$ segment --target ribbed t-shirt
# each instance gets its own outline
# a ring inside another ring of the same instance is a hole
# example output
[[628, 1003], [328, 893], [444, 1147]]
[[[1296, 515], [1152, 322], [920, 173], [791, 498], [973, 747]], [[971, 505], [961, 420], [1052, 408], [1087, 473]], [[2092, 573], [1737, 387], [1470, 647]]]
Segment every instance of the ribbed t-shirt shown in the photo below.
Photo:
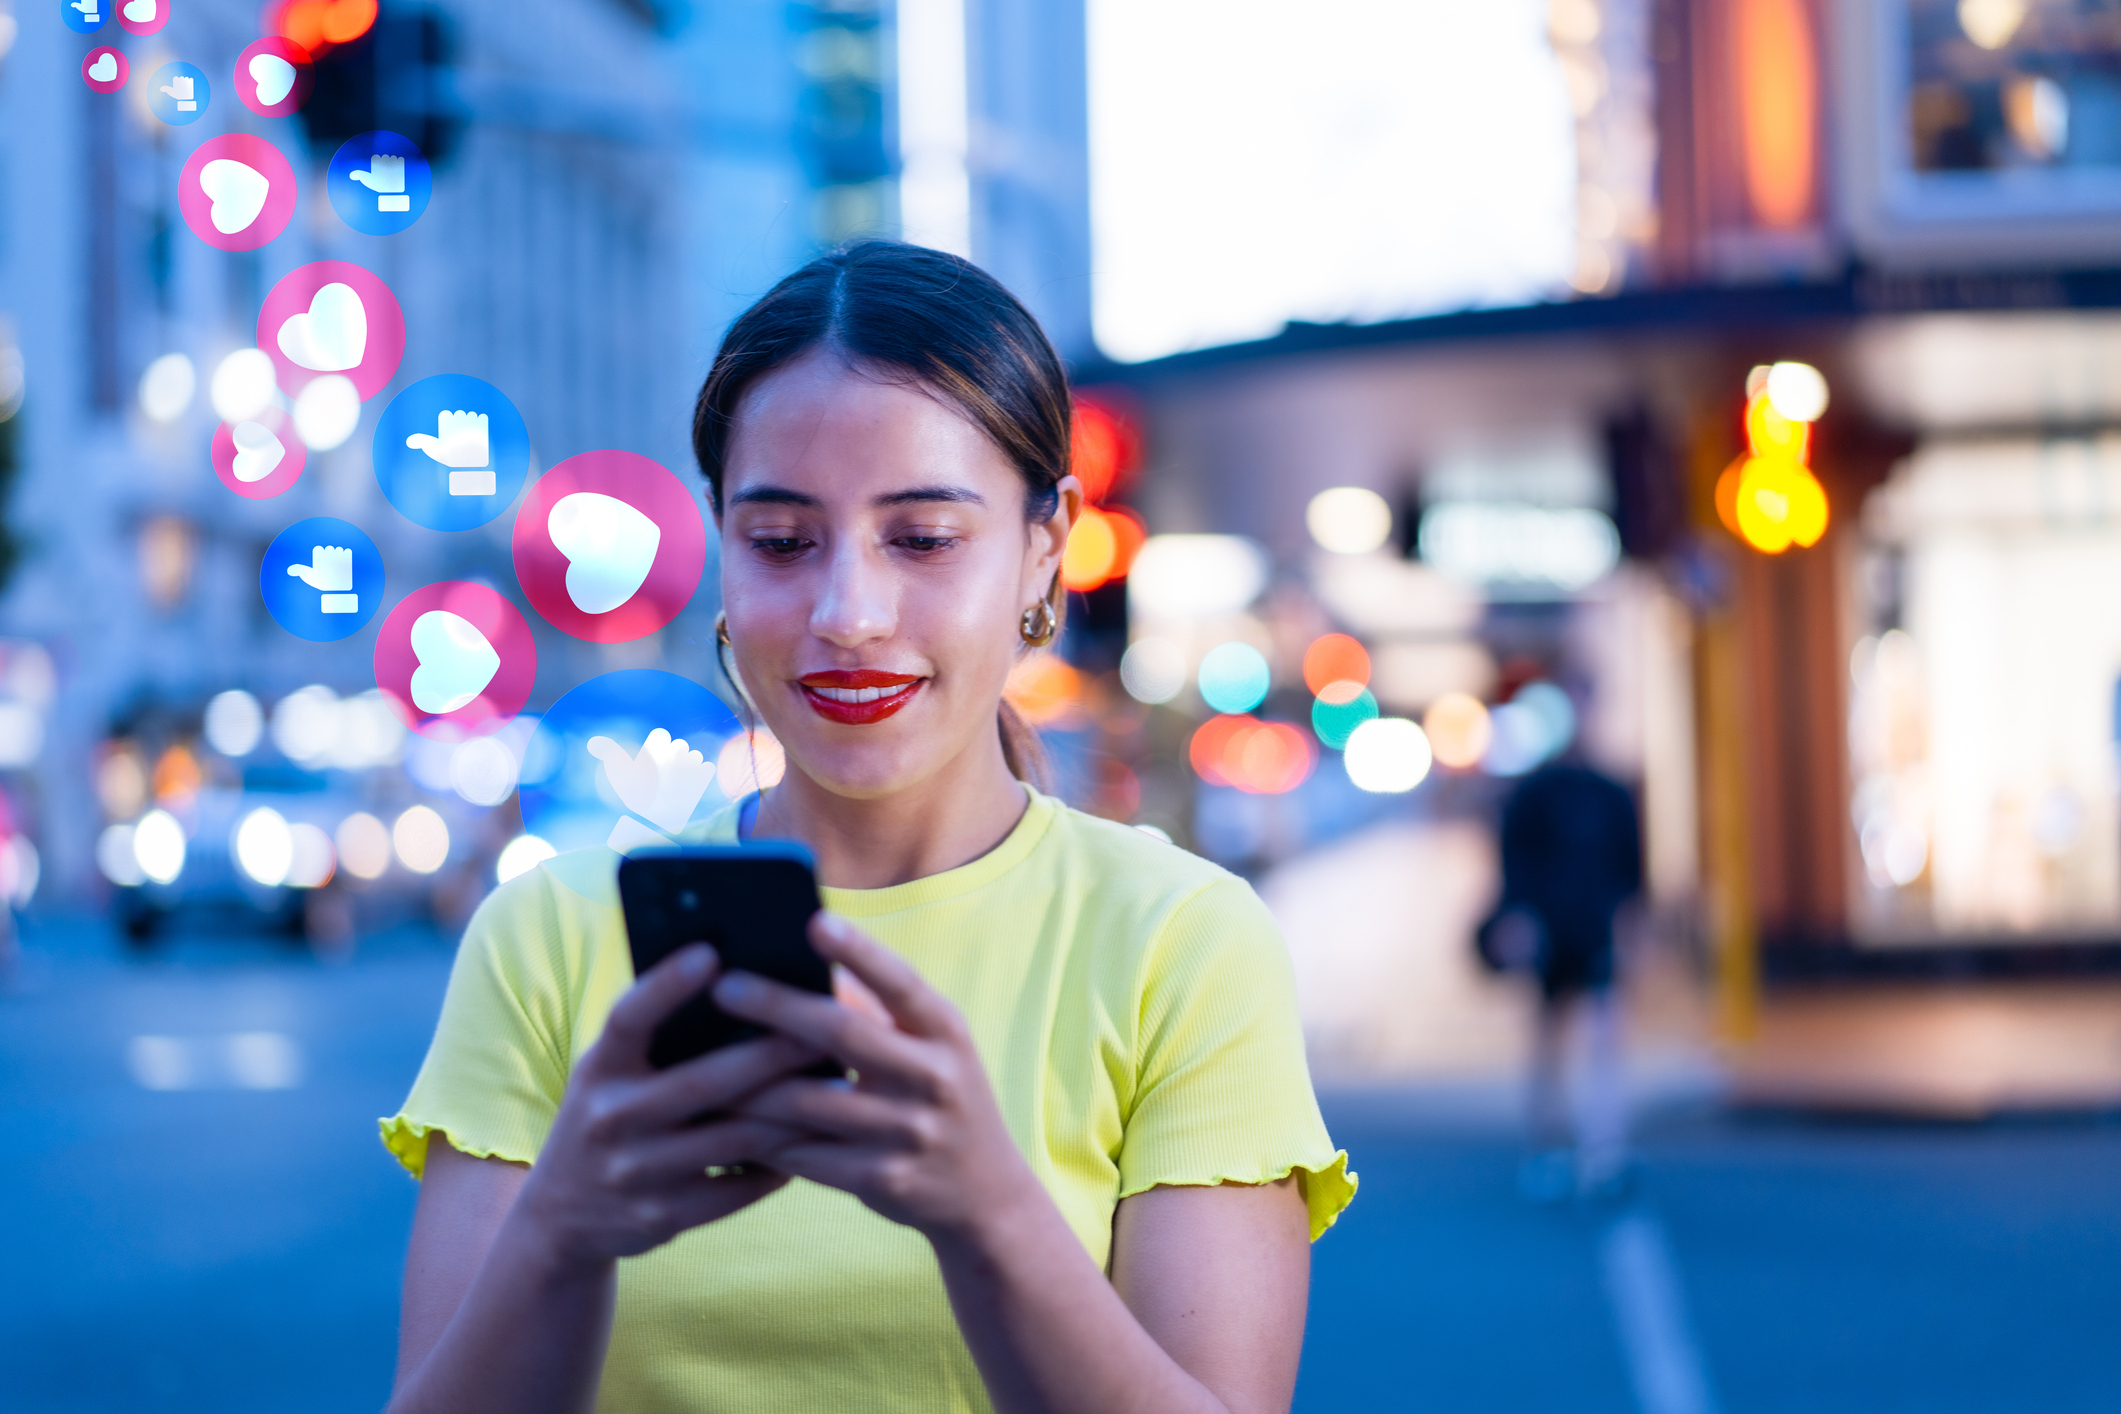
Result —
[[[1275, 922], [1248, 885], [1222, 869], [1142, 832], [1074, 811], [1034, 790], [1022, 819], [995, 850], [957, 869], [883, 890], [822, 889], [823, 903], [900, 953], [965, 1013], [1011, 1134], [1091, 1257], [1108, 1267], [1116, 1204], [1157, 1185], [1261, 1184], [1297, 1173], [1317, 1238], [1352, 1197], [1356, 1180], [1326, 1134], [1307, 1074], [1290, 964]], [[990, 1407], [925, 1239], [837, 1191], [798, 1179], [755, 1205], [619, 1264], [618, 1305], [597, 1408], [627, 1414], [721, 1414], [725, 1411], [987, 1411]], [[615, 885], [616, 855], [607, 849], [563, 854], [495, 890], [466, 928], [431, 1048], [401, 1112], [381, 1122], [384, 1144], [417, 1178], [433, 1130], [465, 1153], [533, 1163], [547, 1135], [572, 1068], [634, 977]], [[738, 812], [732, 805], [698, 831], [701, 842], [733, 842]]]

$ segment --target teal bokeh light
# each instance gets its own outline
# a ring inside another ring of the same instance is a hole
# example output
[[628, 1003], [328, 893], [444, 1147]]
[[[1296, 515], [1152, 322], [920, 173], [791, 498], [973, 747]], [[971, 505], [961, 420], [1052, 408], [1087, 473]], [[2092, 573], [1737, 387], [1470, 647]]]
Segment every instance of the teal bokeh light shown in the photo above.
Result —
[[1321, 742], [1336, 750], [1345, 748], [1354, 731], [1364, 723], [1379, 717], [1379, 708], [1373, 693], [1361, 688], [1351, 699], [1338, 703], [1330, 702], [1322, 697], [1315, 700], [1312, 710], [1312, 725]]
[[1240, 714], [1252, 711], [1265, 700], [1272, 676], [1267, 661], [1257, 650], [1242, 642], [1231, 641], [1219, 645], [1204, 656], [1198, 669], [1198, 685], [1203, 700], [1215, 711], [1228, 714]]

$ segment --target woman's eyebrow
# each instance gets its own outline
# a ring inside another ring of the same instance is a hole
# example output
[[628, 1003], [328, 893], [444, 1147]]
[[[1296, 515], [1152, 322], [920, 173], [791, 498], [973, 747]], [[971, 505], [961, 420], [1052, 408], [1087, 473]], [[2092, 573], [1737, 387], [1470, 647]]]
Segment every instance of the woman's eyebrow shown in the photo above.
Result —
[[985, 506], [985, 498], [972, 489], [946, 486], [928, 486], [887, 493], [874, 498], [872, 504], [883, 507], [932, 502], [966, 503]]
[[749, 488], [731, 497], [731, 504], [776, 504], [815, 507], [821, 504], [817, 497], [790, 489], [771, 486]]

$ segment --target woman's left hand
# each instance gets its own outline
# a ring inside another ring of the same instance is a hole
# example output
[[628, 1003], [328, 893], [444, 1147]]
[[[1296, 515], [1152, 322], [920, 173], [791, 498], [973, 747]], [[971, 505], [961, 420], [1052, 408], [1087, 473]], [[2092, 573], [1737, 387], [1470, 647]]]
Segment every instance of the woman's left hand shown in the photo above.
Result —
[[810, 923], [809, 935], [821, 956], [844, 967], [877, 998], [886, 1016], [749, 974], [731, 973], [717, 984], [713, 993], [720, 1007], [832, 1055], [857, 1073], [854, 1083], [792, 1077], [767, 1087], [742, 1104], [741, 1113], [808, 1132], [762, 1158], [775, 1170], [849, 1192], [878, 1213], [934, 1239], [971, 1236], [1007, 1218], [1014, 1206], [1044, 1194], [1007, 1130], [970, 1032], [958, 1008], [925, 982], [910, 964], [845, 920], [820, 911]]

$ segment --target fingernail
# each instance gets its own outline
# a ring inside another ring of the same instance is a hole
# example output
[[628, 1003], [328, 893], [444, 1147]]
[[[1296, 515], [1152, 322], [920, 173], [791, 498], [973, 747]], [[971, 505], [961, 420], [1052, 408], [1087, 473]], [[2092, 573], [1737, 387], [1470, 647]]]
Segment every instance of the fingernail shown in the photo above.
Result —
[[716, 988], [716, 995], [725, 1001], [740, 1002], [756, 995], [759, 989], [758, 984], [752, 977], [743, 973], [732, 973], [721, 981]]
[[680, 958], [683, 974], [690, 979], [702, 979], [710, 970], [715, 960], [715, 953], [709, 945], [697, 944], [687, 948]]

